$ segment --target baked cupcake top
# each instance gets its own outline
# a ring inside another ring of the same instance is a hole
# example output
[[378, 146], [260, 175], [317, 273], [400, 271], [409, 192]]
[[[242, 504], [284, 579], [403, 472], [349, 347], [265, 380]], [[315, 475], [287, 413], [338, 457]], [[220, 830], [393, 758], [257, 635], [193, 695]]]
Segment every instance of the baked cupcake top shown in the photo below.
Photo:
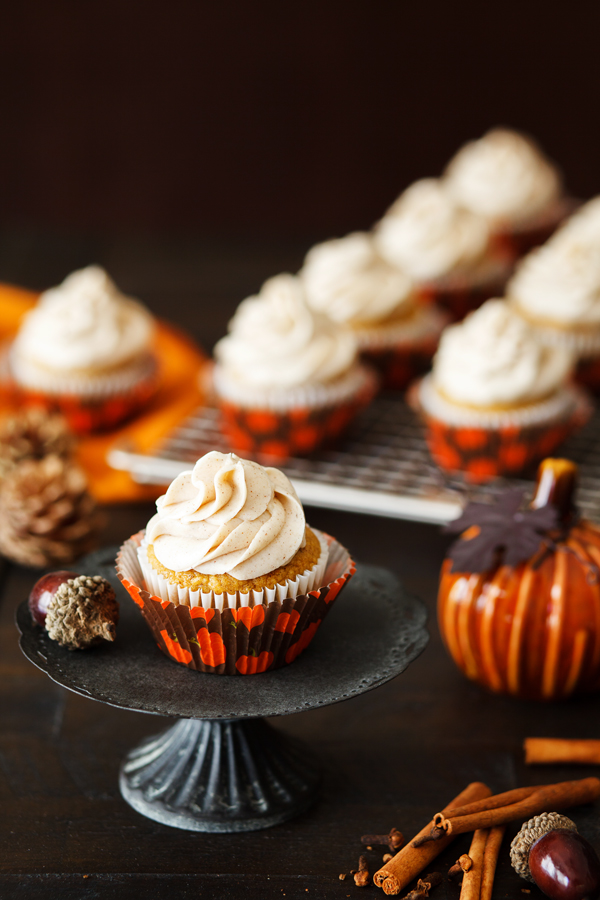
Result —
[[600, 242], [597, 247], [571, 239], [557, 241], [551, 240], [545, 245], [529, 253], [521, 262], [516, 273], [507, 285], [507, 294], [515, 308], [527, 317], [537, 322], [566, 327], [575, 326], [600, 326]]
[[567, 244], [573, 242], [580, 244], [595, 246], [600, 249], [600, 195], [583, 204], [559, 229], [552, 237], [552, 244]]
[[148, 523], [146, 537], [160, 563], [171, 571], [182, 572], [191, 570], [210, 575], [228, 574], [242, 581], [256, 578], [287, 564], [304, 544], [306, 523], [303, 508], [289, 479], [280, 470], [213, 450], [199, 459], [192, 470], [181, 473], [157, 502], [157, 513]]
[[121, 294], [106, 272], [100, 266], [90, 266], [72, 273], [58, 286], [43, 293], [34, 309], [26, 315], [14, 345], [14, 352], [19, 356], [54, 371], [69, 372], [84, 371], [88, 372], [112, 370], [131, 362], [149, 350], [154, 331], [153, 319], [150, 314], [139, 302]]
[[258, 294], [242, 301], [229, 325], [230, 333], [218, 342], [214, 351], [217, 360], [232, 377], [247, 385], [259, 388], [290, 388], [305, 384], [330, 382], [346, 373], [358, 357], [356, 340], [350, 329], [337, 324], [331, 319], [310, 309], [306, 302], [303, 286], [299, 278], [288, 274], [281, 274], [266, 281]]
[[498, 128], [490, 131], [480, 139], [467, 144], [458, 151], [446, 169], [445, 178], [449, 190], [457, 201], [474, 212], [487, 218], [495, 223], [515, 223], [532, 218], [543, 211], [559, 198], [561, 191], [561, 179], [556, 167], [545, 157], [538, 146], [532, 140], [513, 130]]
[[377, 252], [370, 234], [357, 232], [340, 239], [330, 240], [315, 246], [308, 252], [300, 276], [304, 284], [308, 303], [315, 310], [326, 314], [337, 322], [357, 326], [377, 323], [393, 317], [405, 315], [412, 311], [416, 302], [413, 281], [407, 274], [382, 258]]
[[454, 403], [482, 409], [515, 407], [533, 403], [550, 396], [563, 386], [572, 368], [573, 360], [569, 352], [560, 348], [546, 347], [538, 339], [533, 329], [513, 312], [505, 301], [493, 298], [468, 315], [463, 322], [450, 326], [443, 332], [433, 365], [433, 381], [436, 389], [447, 399]]
[[488, 249], [490, 234], [486, 220], [457, 204], [440, 179], [428, 178], [416, 182], [399, 197], [376, 227], [375, 241], [378, 251], [390, 264], [400, 267], [417, 281], [433, 280], [447, 275], [469, 271], [481, 261]]

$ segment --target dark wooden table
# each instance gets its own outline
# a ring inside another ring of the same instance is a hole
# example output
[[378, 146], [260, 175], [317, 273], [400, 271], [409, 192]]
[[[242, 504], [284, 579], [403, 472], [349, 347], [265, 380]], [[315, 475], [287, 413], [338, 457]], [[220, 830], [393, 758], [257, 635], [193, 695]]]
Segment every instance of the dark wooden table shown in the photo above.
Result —
[[[482, 779], [494, 790], [594, 774], [591, 767], [528, 768], [523, 764], [522, 739], [529, 735], [598, 737], [600, 702], [592, 697], [545, 705], [492, 696], [467, 681], [453, 666], [439, 639], [434, 613], [438, 571], [448, 541], [436, 528], [420, 524], [308, 508], [309, 522], [335, 535], [362, 560], [390, 568], [429, 608], [430, 645], [403, 675], [378, 690], [337, 705], [276, 720], [276, 726], [305, 740], [320, 758], [325, 775], [321, 799], [313, 809], [287, 824], [266, 831], [232, 836], [189, 833], [162, 826], [138, 815], [120, 797], [116, 778], [123, 755], [145, 736], [158, 732], [164, 723], [157, 717], [117, 710], [64, 691], [26, 661], [19, 651], [13, 613], [40, 573], [5, 564], [0, 579], [0, 900], [80, 900], [128, 898], [155, 900], [187, 898], [258, 900], [313, 898], [340, 900], [358, 895], [351, 878], [340, 883], [338, 874], [356, 868], [362, 833], [387, 831], [393, 825], [410, 836], [469, 781]], [[145, 239], [97, 240], [5, 234], [0, 255], [0, 278], [39, 287], [58, 281], [68, 270], [93, 260], [105, 264], [120, 284], [189, 329], [208, 347], [222, 332], [235, 304], [270, 274], [299, 264], [305, 244], [210, 245], [190, 238], [156, 241]], [[152, 511], [151, 505], [111, 507], [104, 542], [118, 543], [144, 525]], [[499, 863], [494, 898], [525, 896], [537, 900], [543, 895], [514, 875], [508, 860], [509, 828]], [[573, 811], [581, 832], [600, 850], [600, 819], [595, 808]], [[462, 836], [436, 861], [441, 872], [468, 848], [469, 836]], [[458, 900], [458, 887], [444, 883], [433, 896], [439, 900]], [[367, 854], [373, 870], [381, 865], [382, 848]], [[369, 895], [385, 896], [370, 886]]]

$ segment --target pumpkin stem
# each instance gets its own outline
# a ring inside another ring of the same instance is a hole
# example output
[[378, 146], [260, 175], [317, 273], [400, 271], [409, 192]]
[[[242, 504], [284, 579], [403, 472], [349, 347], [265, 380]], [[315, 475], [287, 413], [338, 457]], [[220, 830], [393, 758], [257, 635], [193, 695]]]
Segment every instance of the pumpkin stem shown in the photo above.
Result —
[[577, 465], [568, 459], [548, 458], [542, 461], [538, 469], [535, 493], [531, 503], [532, 508], [538, 508], [550, 505], [555, 507], [563, 524], [569, 524], [576, 510], [575, 501], [575, 493], [577, 485], [578, 475]]

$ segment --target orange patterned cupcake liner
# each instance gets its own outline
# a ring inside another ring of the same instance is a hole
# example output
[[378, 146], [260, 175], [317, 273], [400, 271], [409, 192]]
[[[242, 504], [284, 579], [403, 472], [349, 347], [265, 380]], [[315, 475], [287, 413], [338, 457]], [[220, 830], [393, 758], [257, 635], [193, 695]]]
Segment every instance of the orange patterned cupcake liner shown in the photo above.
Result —
[[436, 336], [412, 346], [398, 344], [394, 347], [371, 349], [361, 351], [361, 358], [379, 371], [382, 380], [381, 387], [394, 390], [404, 390], [412, 380], [428, 371], [431, 366], [431, 362], [440, 338]]
[[144, 533], [140, 532], [124, 543], [117, 557], [117, 574], [127, 591], [138, 606], [160, 649], [175, 662], [197, 671], [215, 674], [244, 675], [257, 674], [289, 664], [308, 647], [337, 596], [355, 572], [355, 565], [348, 553], [334, 538], [325, 535], [329, 548], [329, 560], [322, 586], [305, 594], [254, 606], [218, 609], [176, 604], [152, 594], [145, 589], [137, 554]]

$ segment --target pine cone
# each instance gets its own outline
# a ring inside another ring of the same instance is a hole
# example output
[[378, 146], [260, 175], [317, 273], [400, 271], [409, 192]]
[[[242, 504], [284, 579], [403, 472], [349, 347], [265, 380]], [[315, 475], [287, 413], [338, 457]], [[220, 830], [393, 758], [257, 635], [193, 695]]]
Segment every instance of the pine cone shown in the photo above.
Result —
[[52, 454], [41, 460], [27, 460], [17, 465], [7, 476], [0, 486], [0, 553], [12, 560], [25, 565], [40, 567], [69, 564], [78, 557], [92, 549], [95, 544], [100, 521], [95, 502], [88, 492], [85, 475], [76, 465]]
[[119, 606], [116, 600], [114, 590], [108, 581], [100, 576], [88, 576], [84, 575], [68, 580], [60, 585], [49, 604], [45, 624], [49, 637], [71, 650], [89, 647], [104, 641], [114, 641], [116, 627], [119, 617]]
[[72, 454], [74, 447], [74, 438], [62, 416], [54, 413], [48, 413], [40, 409], [32, 408], [5, 419], [0, 425], [0, 480], [4, 478], [17, 464], [27, 459], [41, 459], [48, 455], [54, 454], [67, 459]]

